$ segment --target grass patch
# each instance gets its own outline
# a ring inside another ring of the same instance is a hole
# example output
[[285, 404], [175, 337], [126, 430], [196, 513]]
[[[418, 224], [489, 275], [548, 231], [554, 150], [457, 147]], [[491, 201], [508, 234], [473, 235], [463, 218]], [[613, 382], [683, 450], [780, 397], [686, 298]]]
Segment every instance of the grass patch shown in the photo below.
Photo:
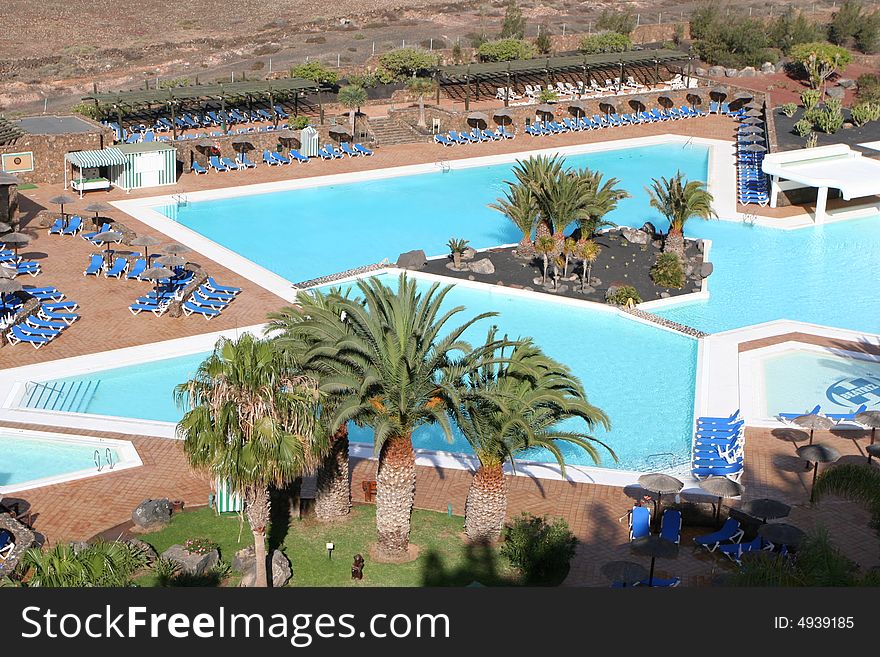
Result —
[[[376, 538], [374, 505], [355, 505], [349, 520], [338, 524], [324, 524], [310, 518], [287, 520], [286, 514], [273, 514], [274, 523], [269, 530], [270, 547], [280, 547], [291, 562], [293, 574], [290, 586], [465, 586], [476, 580], [485, 585], [519, 585], [518, 576], [495, 547], [472, 546], [465, 543], [463, 533], [463, 517], [418, 510], [413, 513], [412, 542], [420, 547], [419, 557], [413, 562], [402, 564], [382, 564], [373, 562], [369, 556], [369, 548]], [[247, 523], [241, 524], [238, 516], [218, 516], [211, 510], [206, 508], [176, 515], [165, 529], [139, 537], [161, 552], [174, 544], [181, 544], [191, 537], [207, 537], [218, 544], [222, 559], [230, 563], [238, 550], [253, 543]], [[362, 554], [366, 560], [363, 580], [354, 582], [349, 575], [354, 554]], [[142, 586], [154, 585], [157, 579], [151, 574], [139, 581]], [[327, 542], [334, 542], [333, 558], [329, 560], [325, 546]]]
[[29, 183], [23, 183], [25, 184], [21, 184], [17, 185], [17, 189], [20, 190], [25, 190], [36, 189], [39, 187], [35, 184]]

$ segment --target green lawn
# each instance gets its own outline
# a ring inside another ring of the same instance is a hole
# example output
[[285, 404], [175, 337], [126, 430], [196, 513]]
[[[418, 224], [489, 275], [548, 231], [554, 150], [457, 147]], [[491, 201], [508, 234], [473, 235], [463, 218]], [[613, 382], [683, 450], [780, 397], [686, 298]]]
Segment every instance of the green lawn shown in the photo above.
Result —
[[[420, 547], [420, 557], [413, 562], [402, 564], [382, 564], [373, 562], [369, 555], [369, 547], [375, 540], [375, 507], [371, 505], [355, 505], [349, 520], [338, 524], [323, 524], [311, 518], [274, 521], [269, 533], [270, 548], [280, 546], [291, 562], [293, 574], [290, 586], [463, 586], [475, 581], [488, 585], [508, 585], [517, 583], [515, 574], [496, 548], [472, 547], [463, 540], [463, 518], [429, 511], [414, 511], [411, 542]], [[173, 544], [182, 543], [189, 538], [207, 537], [219, 544], [222, 559], [230, 563], [238, 550], [253, 543], [247, 523], [242, 524], [237, 515], [218, 516], [208, 508], [174, 515], [171, 524], [160, 531], [139, 537], [161, 552]], [[364, 579], [360, 582], [351, 580], [350, 572], [353, 556], [358, 553], [365, 557]], [[332, 559], [328, 559], [326, 545], [329, 541], [335, 544]], [[155, 584], [155, 577], [147, 576], [139, 582], [144, 585]]]

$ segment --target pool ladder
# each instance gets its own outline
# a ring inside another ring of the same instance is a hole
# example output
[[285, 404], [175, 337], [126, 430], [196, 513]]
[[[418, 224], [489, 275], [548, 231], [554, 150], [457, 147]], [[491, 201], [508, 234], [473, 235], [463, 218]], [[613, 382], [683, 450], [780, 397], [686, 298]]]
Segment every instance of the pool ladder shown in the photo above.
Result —
[[115, 465], [113, 461], [112, 453], [109, 447], [105, 449], [105, 455], [106, 464], [102, 463], [100, 450], [95, 448], [93, 458], [98, 472], [101, 472], [106, 465], [112, 471]]
[[177, 207], [186, 206], [189, 204], [188, 198], [185, 193], [179, 193], [171, 196], [172, 200], [174, 200]]
[[437, 161], [436, 160], [435, 165], [441, 169], [443, 173], [448, 173], [451, 169], [451, 165], [448, 159], [441, 159]]
[[22, 406], [37, 409], [78, 413], [84, 412], [95, 395], [101, 380], [75, 381], [52, 385], [38, 382], [27, 382]]

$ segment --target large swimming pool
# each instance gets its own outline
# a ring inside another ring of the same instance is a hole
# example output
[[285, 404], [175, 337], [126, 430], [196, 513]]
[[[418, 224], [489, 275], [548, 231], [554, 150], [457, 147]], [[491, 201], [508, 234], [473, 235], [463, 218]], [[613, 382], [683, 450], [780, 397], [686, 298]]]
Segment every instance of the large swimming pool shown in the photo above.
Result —
[[[291, 281], [299, 282], [381, 261], [385, 257], [394, 262], [401, 252], [422, 248], [428, 256], [446, 253], [449, 238], [466, 238], [475, 249], [518, 242], [522, 235], [506, 218], [486, 206], [496, 200], [505, 187], [502, 181], [511, 179], [511, 163], [366, 181], [220, 199], [153, 208], [161, 213]], [[622, 224], [641, 226], [648, 219], [656, 220], [656, 212], [649, 207], [645, 186], [657, 175], [671, 176], [678, 169], [691, 178], [706, 180], [708, 149], [703, 145], [671, 144], [566, 156], [568, 165], [602, 170], [606, 178], [616, 177], [633, 198], [623, 200], [609, 219]]]
[[[531, 299], [497, 290], [457, 286], [447, 297], [446, 306], [464, 305], [468, 316], [487, 309], [501, 314], [490, 321], [511, 337], [532, 336], [548, 353], [567, 364], [583, 381], [592, 403], [606, 411], [613, 423], [611, 431], [596, 434], [618, 453], [619, 465], [604, 455], [602, 466], [630, 469], [650, 469], [686, 462], [689, 458], [697, 348], [697, 340], [656, 328], [610, 313], [557, 304], [551, 299]], [[173, 387], [190, 377], [206, 354], [202, 353], [103, 371], [52, 382], [48, 385], [81, 381], [100, 382], [94, 395], [82, 409], [84, 413], [173, 422], [182, 417], [172, 400]], [[416, 433], [413, 441], [418, 448], [469, 453], [469, 448], [460, 437], [451, 446], [439, 430], [427, 426]], [[592, 466], [592, 461], [578, 448], [566, 449], [567, 462]], [[472, 329], [468, 337], [477, 343], [482, 340], [490, 323], [488, 319]], [[371, 431], [352, 428], [352, 441], [372, 443]], [[540, 451], [523, 458], [550, 462], [549, 455]], [[385, 276], [384, 280], [393, 285], [397, 278]]]

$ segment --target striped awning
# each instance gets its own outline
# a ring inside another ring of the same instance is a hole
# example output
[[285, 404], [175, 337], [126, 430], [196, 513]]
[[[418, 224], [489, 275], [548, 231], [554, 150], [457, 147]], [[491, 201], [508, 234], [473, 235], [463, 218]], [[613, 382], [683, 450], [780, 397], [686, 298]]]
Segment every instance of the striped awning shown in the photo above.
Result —
[[87, 168], [125, 164], [125, 158], [122, 152], [117, 148], [107, 148], [99, 150], [71, 152], [66, 155], [66, 160], [70, 162], [75, 166], [79, 168]]

